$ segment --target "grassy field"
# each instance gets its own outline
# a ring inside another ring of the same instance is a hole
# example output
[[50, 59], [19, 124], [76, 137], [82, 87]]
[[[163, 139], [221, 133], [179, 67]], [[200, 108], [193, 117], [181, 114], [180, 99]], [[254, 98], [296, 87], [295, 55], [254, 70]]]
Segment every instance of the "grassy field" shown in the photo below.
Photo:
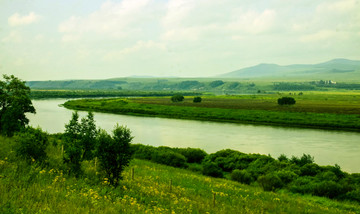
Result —
[[[338, 129], [345, 130], [360, 131], [360, 93], [356, 92], [350, 93], [333, 92], [329, 93], [323, 92], [308, 92], [303, 95], [289, 93], [279, 94], [251, 95], [223, 96], [204, 96], [202, 103], [193, 103], [193, 97], [185, 97], [184, 102], [171, 102], [170, 97], [149, 97], [120, 99], [84, 100], [75, 100], [67, 102], [63, 105], [67, 108], [79, 110], [88, 110], [121, 114], [140, 115], [162, 117], [177, 118], [245, 123], [265, 124], [285, 126], [305, 127], [329, 129]], [[281, 106], [277, 104], [277, 99], [283, 96], [293, 96], [296, 100], [296, 104], [292, 106]]]
[[[258, 188], [240, 184], [232, 181], [207, 177], [190, 171], [157, 164], [147, 161], [134, 159], [129, 167], [124, 172], [124, 179], [117, 188], [109, 187], [107, 179], [99, 180], [96, 175], [96, 170], [94, 162], [87, 162], [82, 166], [85, 173], [80, 179], [64, 174], [61, 169], [61, 147], [52, 145], [46, 150], [49, 157], [48, 165], [44, 167], [37, 166], [35, 162], [29, 165], [16, 158], [12, 150], [13, 142], [11, 138], [0, 137], [0, 213], [360, 213], [360, 205], [355, 203], [334, 201], [329, 199], [316, 197], [292, 195], [283, 193], [264, 192]], [[132, 176], [132, 169], [134, 169], [134, 180]]]

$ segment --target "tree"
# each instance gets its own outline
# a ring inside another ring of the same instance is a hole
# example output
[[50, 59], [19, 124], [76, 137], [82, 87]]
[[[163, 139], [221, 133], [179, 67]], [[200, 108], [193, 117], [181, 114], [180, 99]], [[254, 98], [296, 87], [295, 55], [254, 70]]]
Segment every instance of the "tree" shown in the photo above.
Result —
[[202, 98], [200, 97], [194, 97], [193, 102], [196, 103], [200, 103], [202, 100]]
[[278, 99], [278, 104], [281, 105], [294, 105], [296, 102], [294, 98], [290, 97], [283, 97]]
[[81, 135], [80, 133], [81, 127], [79, 121], [78, 123], [79, 116], [77, 112], [72, 113], [72, 119], [70, 120], [68, 124], [65, 125], [64, 140], [64, 162], [68, 164], [69, 169], [71, 173], [74, 173], [77, 177], [81, 172], [81, 155], [82, 153], [80, 143], [81, 139]]
[[96, 139], [98, 133], [94, 119], [94, 114], [91, 112], [89, 112], [86, 118], [82, 118], [79, 124], [79, 116], [77, 112], [72, 113], [72, 119], [65, 126], [65, 130], [64, 137], [65, 135], [64, 148], [65, 155], [64, 158], [65, 162], [69, 164], [70, 171], [76, 174], [80, 174], [80, 165], [81, 161], [85, 160], [89, 160], [93, 159]]
[[132, 157], [133, 150], [130, 147], [130, 143], [132, 140], [131, 131], [127, 127], [123, 126], [116, 125], [113, 131], [112, 136], [105, 131], [101, 129], [98, 135], [98, 142], [96, 146], [96, 156], [99, 158], [100, 166], [111, 185], [117, 186], [119, 182], [122, 178], [121, 174], [125, 167], [128, 166]]
[[179, 94], [175, 94], [177, 95], [173, 95], [171, 98], [172, 102], [180, 102], [184, 100], [184, 96], [183, 96]]
[[11, 76], [3, 75], [4, 81], [0, 81], [0, 133], [11, 136], [16, 132], [24, 128], [29, 122], [28, 118], [26, 117], [25, 113], [36, 113], [35, 109], [32, 104], [30, 97], [30, 88], [25, 85], [25, 81], [22, 81], [16, 77], [12, 75]]

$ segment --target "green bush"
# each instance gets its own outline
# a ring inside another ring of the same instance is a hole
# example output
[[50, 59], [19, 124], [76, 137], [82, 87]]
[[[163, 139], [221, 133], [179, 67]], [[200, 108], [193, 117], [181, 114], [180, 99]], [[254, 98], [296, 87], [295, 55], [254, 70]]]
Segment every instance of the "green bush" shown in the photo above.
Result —
[[200, 97], [194, 97], [193, 102], [196, 103], [200, 103], [202, 100], [202, 98]]
[[283, 97], [278, 99], [278, 104], [281, 105], [294, 105], [296, 102], [294, 98], [290, 97]]
[[203, 159], [207, 156], [207, 154], [204, 150], [196, 148], [176, 148], [178, 149], [173, 149], [177, 152], [181, 154], [186, 157], [188, 163], [201, 163]]
[[287, 170], [282, 170], [278, 172], [277, 173], [278, 177], [280, 178], [283, 183], [287, 184], [291, 182], [296, 179], [297, 179], [298, 175], [295, 173], [291, 171]]
[[242, 170], [236, 169], [232, 171], [231, 175], [231, 179], [238, 182], [246, 184], [250, 184], [252, 182], [252, 178], [250, 172], [249, 174], [246, 170]]
[[184, 96], [183, 96], [179, 94], [175, 94], [177, 95], [173, 95], [171, 98], [171, 101], [174, 102], [182, 102], [184, 100]]
[[321, 172], [321, 167], [314, 163], [308, 163], [306, 164], [300, 168], [301, 175], [304, 176], [314, 176]]
[[346, 189], [341, 185], [333, 181], [323, 181], [314, 185], [314, 192], [313, 190], [314, 195], [320, 196], [324, 196], [330, 198], [334, 198], [341, 195], [342, 194], [346, 193]]
[[262, 188], [266, 191], [274, 191], [277, 189], [282, 188], [284, 184], [283, 183], [279, 177], [276, 174], [272, 173], [268, 173], [268, 174], [260, 176], [259, 176], [257, 181]]
[[155, 151], [152, 155], [152, 161], [156, 162], [157, 163], [163, 164], [175, 167], [185, 167], [186, 165], [186, 158], [181, 154], [173, 151], [169, 149], [161, 149], [162, 148], [155, 150]]
[[223, 176], [223, 172], [222, 170], [216, 163], [208, 161], [204, 161], [203, 163], [202, 161], [203, 173], [203, 174], [209, 176], [222, 178]]
[[27, 127], [23, 132], [19, 132], [15, 134], [14, 138], [16, 143], [15, 144], [15, 151], [17, 155], [18, 156], [24, 158], [29, 164], [33, 161], [40, 162], [38, 163], [43, 163], [47, 159], [47, 155], [45, 151], [48, 145], [48, 137], [46, 133], [45, 133], [39, 128], [36, 129], [31, 127]]
[[140, 159], [151, 160], [152, 158], [152, 156], [157, 148], [153, 147], [153, 146], [138, 144], [133, 144], [135, 145], [131, 145], [133, 152], [133, 157], [136, 158]]

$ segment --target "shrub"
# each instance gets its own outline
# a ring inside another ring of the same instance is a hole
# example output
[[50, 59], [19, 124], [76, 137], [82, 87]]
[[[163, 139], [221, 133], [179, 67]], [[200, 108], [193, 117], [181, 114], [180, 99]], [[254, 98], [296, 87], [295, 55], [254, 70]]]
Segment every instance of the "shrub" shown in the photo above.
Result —
[[318, 174], [321, 170], [321, 168], [316, 164], [312, 163], [308, 163], [306, 164], [300, 168], [301, 174], [303, 176], [314, 176]]
[[123, 126], [116, 125], [113, 131], [111, 136], [103, 130], [101, 130], [98, 136], [98, 141], [96, 151], [96, 156], [99, 158], [100, 166], [104, 173], [106, 177], [113, 186], [117, 186], [117, 185], [122, 178], [121, 174], [125, 167], [128, 166], [132, 157], [132, 151], [130, 147], [130, 143], [133, 138], [129, 129]]
[[250, 184], [252, 182], [252, 178], [250, 173], [245, 170], [242, 170], [236, 169], [232, 171], [231, 175], [231, 179], [238, 182], [246, 184]]
[[287, 184], [291, 182], [297, 178], [298, 176], [298, 175], [291, 171], [286, 170], [282, 170], [282, 171], [277, 172], [278, 177], [280, 178], [283, 183]]
[[281, 154], [278, 158], [279, 161], [289, 161], [289, 160], [285, 154]]
[[43, 162], [47, 159], [47, 155], [45, 151], [47, 146], [48, 146], [48, 137], [46, 133], [45, 133], [39, 128], [36, 129], [31, 127], [27, 127], [23, 132], [17, 133], [15, 135], [15, 151], [17, 155], [18, 156], [24, 158], [27, 162], [36, 161], [40, 163], [45, 163]]
[[290, 162], [295, 164], [299, 166], [304, 166], [305, 164], [309, 164], [314, 162], [314, 157], [313, 157], [309, 154], [302, 154], [304, 155], [300, 158], [298, 158], [294, 156], [291, 158]]
[[334, 198], [342, 194], [346, 193], [346, 192], [345, 188], [341, 185], [333, 181], [323, 181], [319, 183], [317, 183], [314, 187], [314, 194], [318, 196], [323, 196], [331, 198]]
[[200, 103], [202, 100], [202, 98], [200, 97], [194, 97], [193, 102], [196, 103]]
[[178, 152], [181, 154], [186, 157], [188, 163], [201, 163], [203, 159], [207, 156], [207, 154], [204, 150], [195, 148], [178, 148], [174, 150]]
[[344, 200], [345, 199], [356, 201], [360, 203], [360, 190], [355, 190], [351, 191], [345, 194], [347, 195], [344, 196]]
[[272, 173], [267, 173], [269, 174], [263, 175], [258, 177], [258, 180], [257, 180], [261, 187], [266, 191], [275, 191], [275, 190], [283, 187], [283, 184], [281, 180], [276, 174]]
[[180, 95], [181, 94], [178, 94], [174, 95], [171, 97], [171, 101], [174, 102], [180, 102], [184, 100], [184, 96]]
[[296, 102], [294, 98], [290, 97], [283, 97], [278, 99], [278, 104], [281, 105], [294, 105]]
[[219, 177], [222, 178], [223, 176], [223, 172], [222, 170], [216, 163], [208, 161], [206, 161], [202, 163], [203, 169], [203, 174], [209, 176], [215, 177]]
[[185, 167], [186, 165], [186, 159], [182, 154], [172, 151], [170, 150], [172, 149], [161, 149], [161, 147], [159, 147], [152, 155], [152, 161], [156, 162], [157, 163], [163, 164], [175, 167]]
[[224, 84], [225, 83], [221, 80], [214, 80], [216, 81], [212, 81], [209, 85], [211, 86], [209, 87], [215, 88]]
[[133, 152], [133, 157], [136, 158], [140, 159], [151, 160], [152, 158], [153, 153], [155, 152], [156, 148], [152, 146], [139, 144], [134, 144], [136, 145], [131, 145]]

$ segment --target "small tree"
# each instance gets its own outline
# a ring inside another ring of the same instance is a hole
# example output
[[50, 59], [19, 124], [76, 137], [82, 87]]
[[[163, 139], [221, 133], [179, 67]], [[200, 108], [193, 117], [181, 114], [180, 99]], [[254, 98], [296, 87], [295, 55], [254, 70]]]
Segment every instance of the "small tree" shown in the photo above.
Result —
[[82, 118], [79, 124], [79, 116], [77, 112], [74, 112], [71, 119], [68, 124], [65, 125], [65, 130], [64, 137], [65, 135], [64, 146], [65, 155], [64, 158], [65, 162], [69, 164], [70, 171], [76, 174], [80, 174], [80, 165], [81, 161], [85, 160], [89, 160], [93, 159], [96, 140], [97, 134], [98, 132], [95, 124], [93, 112], [89, 112], [86, 118]]
[[79, 117], [78, 113], [74, 112], [72, 115], [72, 119], [70, 120], [68, 124], [65, 125], [64, 142], [64, 162], [68, 164], [69, 170], [77, 176], [81, 173], [81, 157], [82, 153], [80, 144], [81, 140], [81, 136], [80, 133], [81, 127], [78, 121]]
[[283, 97], [278, 99], [278, 104], [281, 105], [294, 105], [296, 102], [294, 98], [290, 97]]
[[171, 101], [174, 102], [180, 102], [184, 100], [184, 96], [180, 95], [181, 94], [178, 94], [174, 95], [171, 97]]
[[125, 167], [129, 165], [132, 155], [133, 151], [130, 147], [130, 143], [133, 138], [129, 129], [123, 126], [116, 125], [113, 131], [113, 135], [111, 137], [105, 130], [101, 130], [98, 136], [98, 141], [96, 151], [96, 155], [99, 159], [101, 169], [102, 169], [106, 176], [109, 180], [110, 184], [117, 186], [119, 182], [122, 178], [121, 174]]
[[200, 97], [194, 97], [193, 102], [196, 103], [200, 103], [202, 100], [202, 98]]

